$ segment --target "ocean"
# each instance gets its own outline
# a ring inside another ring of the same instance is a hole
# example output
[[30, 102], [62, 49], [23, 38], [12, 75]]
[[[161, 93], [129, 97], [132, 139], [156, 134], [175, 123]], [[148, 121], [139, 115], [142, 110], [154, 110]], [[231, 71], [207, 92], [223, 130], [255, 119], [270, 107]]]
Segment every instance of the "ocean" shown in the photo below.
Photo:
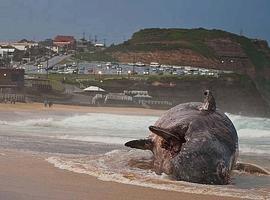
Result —
[[[48, 156], [47, 161], [59, 168], [72, 171], [78, 173], [88, 174], [96, 177], [101, 180], [108, 181], [112, 181], [166, 190], [187, 192], [201, 194], [211, 194], [219, 196], [225, 196], [240, 197], [246, 199], [270, 199], [270, 177], [262, 175], [245, 173], [237, 171], [233, 171], [231, 184], [226, 186], [218, 186], [204, 185], [179, 181], [175, 181], [165, 174], [157, 175], [152, 171], [152, 153], [148, 151], [135, 150], [124, 147], [124, 143], [130, 140], [144, 138], [149, 135], [148, 126], [153, 125], [158, 118], [157, 116], [123, 115], [95, 113], [49, 112], [25, 112], [10, 112], [2, 113], [0, 120], [0, 147], [7, 149], [15, 149], [40, 153], [46, 153]], [[240, 116], [227, 113], [228, 117], [232, 120], [237, 130], [239, 139], [239, 160], [244, 162], [253, 163], [270, 171], [270, 119], [264, 118], [255, 118]]]

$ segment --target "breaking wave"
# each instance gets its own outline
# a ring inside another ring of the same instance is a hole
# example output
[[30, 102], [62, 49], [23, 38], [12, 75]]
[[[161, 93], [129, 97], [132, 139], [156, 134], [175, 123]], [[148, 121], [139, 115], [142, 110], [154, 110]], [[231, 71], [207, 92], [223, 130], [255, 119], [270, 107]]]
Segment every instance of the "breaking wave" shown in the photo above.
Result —
[[[37, 135], [52, 137], [63, 139], [108, 143], [113, 144], [122, 144], [129, 140], [143, 138], [149, 134], [148, 130], [148, 126], [153, 124], [159, 118], [155, 116], [135, 116], [110, 114], [94, 113], [88, 113], [88, 114], [68, 116], [55, 116], [51, 115], [46, 117], [16, 121], [0, 121], [0, 128], [3, 130], [10, 130], [13, 132], [26, 134]], [[269, 142], [270, 144], [270, 119], [264, 118], [256, 118], [239, 116], [237, 115], [227, 114], [234, 124], [238, 132], [240, 148], [240, 152], [247, 153], [251, 153], [266, 154], [270, 152]]]

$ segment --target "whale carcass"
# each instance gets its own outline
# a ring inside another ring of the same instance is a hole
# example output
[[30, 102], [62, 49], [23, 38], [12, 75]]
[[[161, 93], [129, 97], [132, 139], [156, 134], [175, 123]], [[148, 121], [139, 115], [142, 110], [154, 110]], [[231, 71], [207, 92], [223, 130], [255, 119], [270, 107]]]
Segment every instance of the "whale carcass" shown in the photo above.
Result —
[[198, 103], [195, 102], [182, 104], [172, 108], [166, 112], [158, 119], [154, 125], [149, 127], [151, 133], [147, 139], [135, 140], [127, 142], [125, 146], [138, 149], [149, 150], [153, 152], [154, 169], [157, 174], [167, 173], [177, 180], [206, 184], [228, 184], [230, 180], [230, 174], [236, 160], [238, 153], [238, 138], [236, 130], [233, 124], [227, 116], [216, 108], [215, 100], [211, 92], [208, 90], [204, 92], [204, 103]]

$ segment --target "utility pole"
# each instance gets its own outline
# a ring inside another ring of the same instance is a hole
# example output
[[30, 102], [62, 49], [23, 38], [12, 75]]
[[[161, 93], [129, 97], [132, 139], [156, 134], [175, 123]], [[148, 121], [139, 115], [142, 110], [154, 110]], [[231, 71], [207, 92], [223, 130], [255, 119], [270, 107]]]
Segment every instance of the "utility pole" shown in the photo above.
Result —
[[48, 80], [49, 67], [48, 69], [49, 65], [49, 58], [47, 58], [46, 65], [46, 74]]
[[136, 59], [134, 54], [133, 59], [133, 68], [132, 73], [134, 76], [135, 72], [135, 63]]
[[92, 43], [92, 38], [90, 33], [89, 36], [89, 42]]
[[242, 28], [240, 30], [240, 36], [243, 36], [244, 32]]

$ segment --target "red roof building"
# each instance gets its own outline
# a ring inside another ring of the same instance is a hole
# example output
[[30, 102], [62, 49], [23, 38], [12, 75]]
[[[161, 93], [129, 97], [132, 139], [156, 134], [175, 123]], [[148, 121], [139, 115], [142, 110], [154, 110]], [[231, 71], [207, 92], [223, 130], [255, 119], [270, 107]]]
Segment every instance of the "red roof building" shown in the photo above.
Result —
[[69, 49], [75, 49], [75, 45], [76, 41], [74, 37], [72, 36], [67, 36], [59, 35], [55, 37], [53, 41], [53, 44], [58, 47]]

